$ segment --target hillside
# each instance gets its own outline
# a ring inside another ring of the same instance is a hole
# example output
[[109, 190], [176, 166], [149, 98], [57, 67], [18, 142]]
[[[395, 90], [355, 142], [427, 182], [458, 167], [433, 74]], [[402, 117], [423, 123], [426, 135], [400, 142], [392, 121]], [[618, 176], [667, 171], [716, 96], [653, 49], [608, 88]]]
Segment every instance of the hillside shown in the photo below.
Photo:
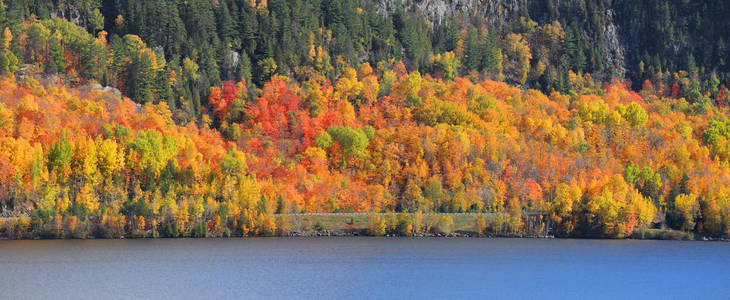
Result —
[[[0, 154], [3, 214], [26, 216], [6, 223], [4, 234], [24, 232], [30, 226], [36, 235], [88, 227], [88, 234], [116, 236], [124, 232], [170, 236], [187, 235], [200, 236], [275, 232], [274, 213], [401, 211], [446, 212], [499, 212], [518, 217], [522, 210], [549, 212], [558, 235], [623, 236], [665, 214], [670, 227], [711, 235], [725, 235], [730, 227], [728, 193], [728, 113], [717, 108], [691, 105], [682, 99], [658, 98], [649, 87], [637, 94], [618, 84], [580, 87], [597, 94], [565, 95], [520, 89], [492, 81], [474, 83], [460, 77], [447, 82], [398, 67], [375, 70], [365, 63], [357, 70], [349, 69], [331, 86], [325, 78], [300, 83], [277, 75], [265, 84], [260, 99], [248, 99], [243, 83], [228, 82], [212, 91], [210, 100], [222, 131], [194, 125], [176, 126], [166, 103], [138, 105], [112, 94], [93, 89], [72, 90], [51, 80], [45, 86], [30, 78], [3, 78], [0, 111], [2, 147]], [[517, 233], [522, 223], [519, 217], [508, 225]]]
[[[286, 234], [287, 225], [281, 214], [327, 212], [419, 213], [491, 212], [503, 233], [520, 236], [530, 224], [528, 216], [540, 215], [556, 236], [623, 237], [654, 226], [717, 237], [730, 234], [730, 142], [724, 40], [708, 45], [725, 23], [695, 19], [694, 14], [713, 15], [707, 6], [682, 2], [596, 1], [296, 1], [3, 1], [0, 13], [0, 124], [0, 237], [224, 236]], [[658, 8], [673, 22], [647, 24]], [[636, 65], [636, 48], [646, 52], [647, 62]], [[642, 17], [629, 20], [627, 12], [641, 10]], [[671, 38], [647, 39], [665, 30]], [[709, 46], [700, 48], [689, 41], [689, 36]], [[379, 227], [385, 220], [373, 218], [371, 226]], [[651, 32], [637, 34], [631, 25]]]
[[[660, 82], [668, 89], [677, 83], [678, 93], [692, 103], [705, 101], [728, 102], [718, 91], [729, 79], [727, 32], [730, 26], [724, 17], [730, 10], [726, 1], [539, 0], [457, 1], [353, 0], [265, 0], [235, 1], [231, 0], [149, 1], [130, 0], [112, 1], [93, 0], [33, 1], [4, 0], [0, 15], [0, 25], [10, 28], [15, 38], [20, 37], [23, 22], [61, 17], [72, 22], [109, 45], [107, 53], [102, 53], [80, 33], [62, 33], [60, 38], [49, 35], [57, 26], [42, 23], [51, 32], [34, 31], [37, 37], [30, 39], [41, 49], [57, 51], [54, 59], [42, 58], [46, 53], [26, 53], [27, 44], [19, 44], [11, 49], [21, 62], [42, 64], [47, 61], [60, 61], [43, 71], [58, 72], [118, 88], [136, 101], [162, 100], [169, 102], [176, 119], [191, 120], [199, 116], [199, 104], [205, 105], [210, 86], [220, 85], [222, 81], [246, 78], [247, 84], [259, 87], [274, 73], [302, 80], [307, 78], [310, 70], [315, 70], [332, 81], [341, 75], [342, 67], [356, 67], [363, 61], [375, 66], [380, 62], [403, 61], [407, 69], [433, 74], [444, 74], [435, 58], [440, 53], [453, 52], [459, 64], [453, 67], [456, 74], [478, 80], [486, 78], [537, 89], [549, 94], [553, 91], [571, 93], [568, 72], [588, 74], [600, 82], [629, 78], [633, 89], [639, 90], [645, 81]], [[72, 63], [59, 47], [105, 70], [66, 70]], [[128, 53], [130, 47], [139, 48], [139, 41], [130, 46], [129, 35], [138, 36], [150, 50], [144, 60]], [[155, 85], [143, 82], [150, 77], [169, 78], [174, 72], [181, 81]], [[70, 34], [77, 36], [72, 42], [65, 38]], [[191, 103], [179, 103], [181, 96]]]

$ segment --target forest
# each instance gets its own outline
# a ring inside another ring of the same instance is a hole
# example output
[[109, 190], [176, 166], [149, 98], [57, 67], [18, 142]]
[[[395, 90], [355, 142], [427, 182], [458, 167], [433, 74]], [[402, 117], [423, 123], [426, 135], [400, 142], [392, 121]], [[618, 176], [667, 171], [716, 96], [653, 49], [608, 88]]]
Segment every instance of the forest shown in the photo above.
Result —
[[[500, 225], [477, 219], [476, 229], [497, 226], [516, 236], [525, 231], [525, 214], [539, 212], [549, 219], [553, 235], [568, 237], [625, 237], [647, 228], [664, 227], [701, 236], [726, 237], [730, 232], [730, 126], [726, 40], [721, 39], [728, 21], [708, 17], [727, 10], [725, 2], [653, 1], [529, 1], [512, 17], [502, 22], [468, 9], [437, 23], [407, 0], [384, 10], [382, 2], [333, 0], [312, 1], [232, 0], [145, 1], [105, 0], [30, 1], [2, 0], [0, 14], [0, 236], [9, 238], [208, 237], [289, 234], [290, 223], [279, 214], [339, 212], [412, 213], [480, 212], [498, 214]], [[605, 42], [609, 22], [625, 47], [618, 52]], [[384, 235], [383, 218], [373, 217], [371, 234]], [[406, 221], [411, 229], [398, 232], [410, 234], [425, 229]], [[628, 18], [632, 11], [640, 11], [641, 18]]]

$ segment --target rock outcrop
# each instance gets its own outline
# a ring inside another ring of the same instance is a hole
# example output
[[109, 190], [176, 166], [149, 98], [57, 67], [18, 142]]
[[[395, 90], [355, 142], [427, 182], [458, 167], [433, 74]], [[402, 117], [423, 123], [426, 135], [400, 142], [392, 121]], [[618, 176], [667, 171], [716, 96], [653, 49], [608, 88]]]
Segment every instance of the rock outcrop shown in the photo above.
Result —
[[[378, 11], [383, 14], [393, 12], [400, 6], [407, 12], [422, 16], [433, 27], [457, 16], [462, 20], [466, 20], [483, 22], [498, 30], [512, 22], [519, 21], [520, 16], [527, 14], [527, 9], [534, 0], [423, 0], [419, 1], [407, 0], [379, 0], [376, 4]], [[620, 36], [621, 32], [613, 9], [609, 8], [603, 11], [606, 21], [602, 29], [600, 43], [604, 51], [603, 56], [604, 74], [593, 74], [601, 77], [623, 77], [626, 72], [626, 60], [625, 39]], [[561, 0], [557, 5], [579, 5], [579, 0]]]

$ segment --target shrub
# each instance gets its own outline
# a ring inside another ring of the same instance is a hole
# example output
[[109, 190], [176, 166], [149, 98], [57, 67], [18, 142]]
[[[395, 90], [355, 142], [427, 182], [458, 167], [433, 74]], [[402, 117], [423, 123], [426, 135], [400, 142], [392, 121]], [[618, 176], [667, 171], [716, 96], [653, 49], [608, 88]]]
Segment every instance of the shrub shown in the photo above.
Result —
[[454, 222], [452, 217], [450, 216], [441, 216], [435, 227], [433, 229], [435, 233], [444, 235], [448, 235], [452, 233], [453, 231]]
[[397, 216], [397, 222], [396, 229], [398, 234], [404, 236], [408, 236], [412, 235], [413, 231], [412, 219], [411, 216], [406, 213], [399, 213]]
[[480, 235], [482, 235], [487, 227], [486, 222], [484, 219], [483, 214], [482, 216], [481, 214], [477, 216], [475, 223], [475, 232]]
[[381, 236], [385, 235], [386, 231], [386, 226], [384, 218], [378, 215], [372, 215], [368, 216], [368, 229], [367, 231], [368, 235], [375, 236]]

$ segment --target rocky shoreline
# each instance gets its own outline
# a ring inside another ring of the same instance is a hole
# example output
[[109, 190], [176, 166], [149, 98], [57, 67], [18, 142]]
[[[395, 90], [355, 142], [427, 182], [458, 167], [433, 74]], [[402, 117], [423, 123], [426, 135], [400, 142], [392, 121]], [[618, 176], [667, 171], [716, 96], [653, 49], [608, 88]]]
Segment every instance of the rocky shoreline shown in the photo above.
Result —
[[[448, 238], [452, 237], [475, 238], [556, 238], [552, 235], [543, 236], [539, 235], [508, 235], [486, 234], [479, 234], [471, 232], [455, 232], [450, 234], [428, 233], [415, 234], [409, 235], [387, 234], [382, 237], [443, 237]], [[327, 230], [323, 231], [319, 231], [307, 233], [293, 232], [287, 235], [283, 237], [347, 237], [370, 236], [363, 232], [351, 231], [330, 231]]]
[[[474, 232], [459, 231], [448, 234], [442, 234], [429, 232], [409, 235], [387, 234], [382, 237], [399, 237], [438, 238], [518, 238], [541, 239], [620, 239], [643, 240], [666, 240], [689, 241], [713, 241], [730, 242], [730, 238], [726, 237], [709, 237], [705, 236], [693, 238], [687, 238], [687, 236], [667, 235], [650, 235], [646, 236], [634, 235], [622, 238], [579, 237], [557, 237], [553, 235], [531, 235], [495, 234], [491, 233], [483, 234], [478, 234]], [[293, 232], [281, 237], [347, 237], [370, 236], [365, 231], [355, 230], [348, 231], [336, 230], [333, 231], [327, 230], [322, 231], [302, 232]]]
[[[379, 237], [394, 238], [492, 238], [506, 238], [539, 239], [595, 239], [618, 240], [622, 239], [631, 240], [663, 240], [686, 241], [702, 241], [725, 242], [730, 242], [730, 238], [726, 237], [702, 237], [690, 239], [665, 237], [661, 236], [642, 237], [632, 236], [621, 238], [580, 237], [558, 237], [551, 235], [520, 235], [480, 234], [465, 232], [456, 232], [449, 234], [428, 233], [409, 235], [388, 234]], [[225, 237], [148, 237], [123, 236], [112, 238], [107, 238], [90, 236], [82, 239], [107, 239], [111, 240], [118, 239], [174, 239], [179, 238], [186, 239], [191, 238], [195, 239], [216, 238], [242, 238], [291, 237], [295, 238], [300, 237], [304, 238], [311, 237], [378, 237], [356, 232], [326, 231], [304, 233], [298, 232], [294, 232], [284, 235], [263, 236]], [[5, 240], [51, 240], [55, 239], [62, 240], [79, 239], [77, 238], [52, 238], [38, 237], [18, 239], [13, 239], [6, 237], [0, 237], [0, 241]]]

